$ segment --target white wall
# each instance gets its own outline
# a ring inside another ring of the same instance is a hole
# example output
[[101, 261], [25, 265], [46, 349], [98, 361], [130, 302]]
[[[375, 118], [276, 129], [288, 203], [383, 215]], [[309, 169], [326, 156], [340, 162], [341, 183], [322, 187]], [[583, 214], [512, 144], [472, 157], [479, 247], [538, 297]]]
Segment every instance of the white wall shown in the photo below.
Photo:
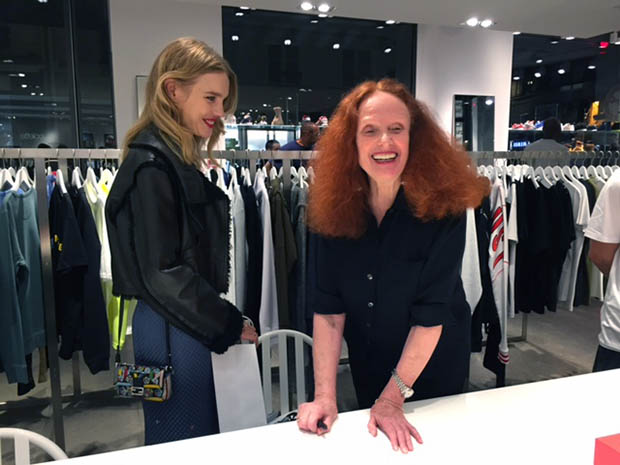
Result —
[[428, 104], [436, 115], [441, 125], [448, 133], [452, 135], [453, 107], [454, 94], [475, 95], [495, 95], [495, 134], [494, 143], [496, 151], [508, 150], [508, 134], [513, 43], [513, 33], [477, 29], [475, 30], [460, 28], [424, 25], [418, 25], [416, 77], [416, 98]]
[[178, 2], [171, 0], [109, 0], [110, 10], [110, 27], [111, 37], [117, 141], [120, 147], [127, 131], [137, 117], [136, 75], [148, 75], [154, 60], [167, 43], [179, 37], [190, 36], [202, 40], [214, 48], [218, 53], [222, 53], [222, 22], [220, 6]]

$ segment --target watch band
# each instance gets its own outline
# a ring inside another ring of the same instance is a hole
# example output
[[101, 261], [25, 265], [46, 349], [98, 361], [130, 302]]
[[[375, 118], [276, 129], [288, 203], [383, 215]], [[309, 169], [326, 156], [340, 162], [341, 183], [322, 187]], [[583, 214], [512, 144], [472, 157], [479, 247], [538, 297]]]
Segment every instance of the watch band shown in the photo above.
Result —
[[397, 372], [394, 368], [391, 373], [392, 377], [396, 383], [398, 388], [399, 388], [401, 395], [406, 399], [410, 398], [414, 393], [414, 390], [410, 387], [404, 383], [404, 382], [400, 377]]

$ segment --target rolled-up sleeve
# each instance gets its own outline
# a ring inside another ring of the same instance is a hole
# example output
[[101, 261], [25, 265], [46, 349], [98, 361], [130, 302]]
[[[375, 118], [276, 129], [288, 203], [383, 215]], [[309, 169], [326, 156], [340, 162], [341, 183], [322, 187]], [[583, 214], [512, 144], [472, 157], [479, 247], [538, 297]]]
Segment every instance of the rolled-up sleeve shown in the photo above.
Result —
[[410, 326], [422, 326], [427, 327], [443, 325], [449, 326], [455, 324], [455, 319], [451, 309], [460, 283], [460, 273], [465, 244], [466, 216], [464, 215], [457, 217], [452, 217], [440, 220], [428, 257], [425, 262], [421, 272], [415, 300], [410, 309]]
[[310, 239], [311, 247], [309, 258], [309, 279], [311, 284], [310, 289], [312, 306], [314, 313], [323, 314], [341, 314], [345, 313], [345, 306], [339, 289], [338, 268], [335, 255], [330, 240], [318, 235], [313, 234]]

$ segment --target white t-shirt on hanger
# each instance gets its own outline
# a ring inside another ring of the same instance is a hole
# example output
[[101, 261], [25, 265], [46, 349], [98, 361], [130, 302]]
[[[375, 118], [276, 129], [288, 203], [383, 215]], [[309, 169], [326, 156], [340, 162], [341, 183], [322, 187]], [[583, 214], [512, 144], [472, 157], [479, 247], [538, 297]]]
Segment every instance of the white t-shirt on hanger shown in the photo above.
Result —
[[[585, 236], [599, 242], [614, 244], [620, 243], [620, 170], [616, 170], [610, 179], [606, 182], [605, 186], [601, 191], [588, 225], [585, 231]], [[599, 344], [605, 348], [620, 352], [620, 248], [615, 254], [610, 273], [604, 301], [601, 311], [601, 331], [599, 335]]]

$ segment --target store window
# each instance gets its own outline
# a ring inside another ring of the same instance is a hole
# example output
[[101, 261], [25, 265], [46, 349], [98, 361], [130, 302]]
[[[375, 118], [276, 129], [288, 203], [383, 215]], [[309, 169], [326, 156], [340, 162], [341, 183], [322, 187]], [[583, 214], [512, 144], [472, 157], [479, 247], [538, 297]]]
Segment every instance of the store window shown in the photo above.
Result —
[[587, 150], [619, 150], [620, 146], [616, 130], [620, 129], [620, 46], [610, 40], [610, 33], [588, 39], [577, 39], [527, 34], [515, 36], [514, 43], [510, 122], [510, 149], [521, 149], [542, 136], [540, 129], [545, 118], [557, 117], [563, 125], [563, 142], [573, 148], [582, 146]]
[[3, 0], [0, 21], [0, 147], [36, 147], [43, 144], [52, 147], [99, 147], [116, 145], [113, 114], [111, 62], [107, 5], [106, 0], [45, 0]]
[[[235, 122], [268, 125], [279, 122], [287, 126], [297, 126], [305, 116], [316, 123], [322, 116], [329, 117], [344, 94], [357, 84], [367, 79], [396, 78], [414, 90], [415, 70], [416, 25], [400, 23], [387, 24], [383, 21], [375, 21], [333, 17], [320, 18], [316, 15], [300, 14], [223, 7], [223, 53], [239, 77], [240, 99]], [[267, 138], [276, 137], [286, 138], [281, 144], [295, 137], [295, 132], [279, 124], [269, 135], [241, 130], [232, 145], [227, 142], [228, 147], [249, 148], [263, 148]], [[282, 120], [273, 119], [281, 112]], [[230, 142], [230, 129], [226, 135]]]

